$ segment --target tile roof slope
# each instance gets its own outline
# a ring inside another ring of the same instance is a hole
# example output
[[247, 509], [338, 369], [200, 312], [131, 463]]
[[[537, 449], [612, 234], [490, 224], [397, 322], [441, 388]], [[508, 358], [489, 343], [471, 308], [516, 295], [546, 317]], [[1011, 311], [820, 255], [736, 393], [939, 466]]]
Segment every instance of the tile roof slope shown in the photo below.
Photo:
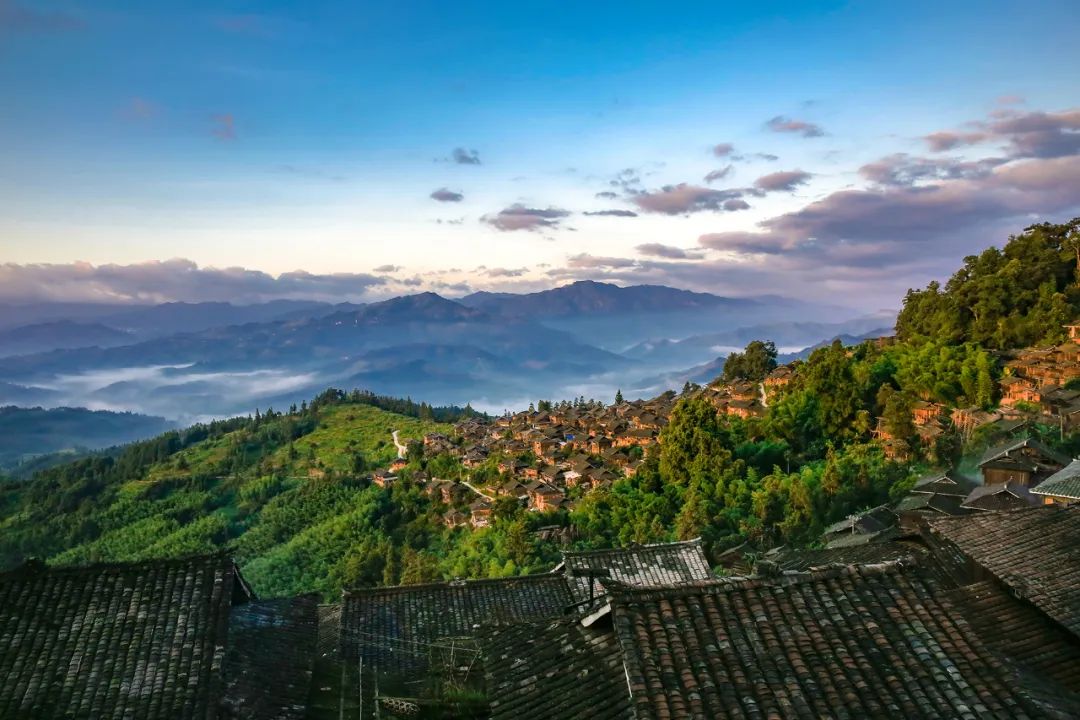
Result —
[[1080, 507], [1045, 506], [1007, 512], [936, 519], [929, 522], [930, 533], [944, 539], [958, 551], [983, 567], [1019, 595], [1027, 600], [1080, 638]]
[[818, 718], [822, 717], [987, 718], [1045, 717], [1041, 707], [1016, 683], [1012, 673], [975, 635], [948, 600], [937, 597], [931, 580], [900, 562], [875, 565], [835, 567], [813, 573], [770, 578], [739, 578], [671, 588], [641, 589], [619, 588], [613, 595], [616, 633], [620, 639], [637, 720], [656, 718]]
[[[1031, 448], [1050, 460], [1057, 462], [1063, 465], [1069, 463], [1069, 458], [1048, 447], [1042, 443], [1031, 438], [1021, 438], [1008, 441], [1000, 445], [988, 449], [979, 461], [979, 467], [1007, 455], [1012, 452], [1024, 448]], [[1026, 464], [1036, 467], [1037, 464], [1029, 460]]]
[[700, 538], [689, 541], [630, 546], [625, 548], [570, 552], [563, 552], [566, 570], [571, 574], [588, 570], [607, 570], [613, 580], [633, 586], [667, 585], [709, 579], [713, 575], [702, 546], [702, 542]]
[[949, 590], [946, 595], [961, 611], [964, 617], [986, 644], [1010, 658], [1052, 679], [1074, 693], [1080, 692], [1080, 640], [1063, 631], [1033, 606], [1014, 597], [995, 581], [984, 581]]
[[827, 549], [790, 549], [764, 555], [764, 559], [771, 561], [781, 570], [796, 571], [806, 571], [814, 568], [832, 565], [872, 564], [916, 557], [925, 554], [919, 547], [898, 542], [881, 542], [843, 548]]
[[49, 569], [37, 564], [0, 575], [0, 717], [187, 718], [212, 717], [220, 692], [220, 677], [230, 604], [243, 585], [233, 562], [223, 555], [165, 561]]
[[913, 486], [913, 491], [920, 493], [934, 493], [946, 495], [957, 495], [964, 496], [973, 489], [974, 484], [963, 476], [937, 473], [921, 477]]
[[472, 637], [483, 623], [546, 620], [562, 616], [574, 601], [566, 578], [559, 573], [507, 578], [352, 590], [345, 593], [341, 621], [341, 653], [349, 660], [361, 659], [382, 671], [399, 672], [414, 672], [426, 668], [430, 645], [446, 638]]
[[1076, 499], [1080, 499], [1080, 459], [1074, 459], [1070, 464], [1032, 489], [1032, 493], [1038, 495], [1046, 495]]
[[319, 632], [318, 621], [318, 596], [312, 594], [295, 597], [253, 601], [231, 608], [227, 647], [224, 663], [225, 693], [222, 703], [223, 717], [272, 720], [300, 720], [306, 716]]
[[609, 629], [585, 628], [575, 619], [563, 619], [550, 622], [485, 627], [479, 638], [483, 659], [491, 720], [576, 720], [583, 717], [598, 720], [632, 720], [633, 716], [618, 641]]

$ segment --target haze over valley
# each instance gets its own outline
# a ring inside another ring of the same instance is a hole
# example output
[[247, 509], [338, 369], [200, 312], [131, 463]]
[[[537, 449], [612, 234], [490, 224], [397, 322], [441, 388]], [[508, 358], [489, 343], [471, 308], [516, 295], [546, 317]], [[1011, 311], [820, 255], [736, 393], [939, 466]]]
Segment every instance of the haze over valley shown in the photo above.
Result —
[[[85, 407], [97, 410], [127, 410], [188, 422], [301, 402], [329, 386], [359, 387], [381, 394], [422, 398], [436, 404], [469, 405], [490, 412], [521, 408], [541, 397], [612, 397], [617, 389], [641, 398], [675, 388], [674, 376], [696, 365], [715, 361], [764, 333], [788, 353], [843, 334], [889, 333], [895, 316], [882, 312], [862, 317], [852, 310], [772, 296], [735, 299], [650, 286], [621, 288], [610, 284], [580, 282], [534, 294], [471, 295], [451, 300], [430, 292], [368, 304], [271, 303], [243, 306], [218, 303], [72, 309], [50, 304], [0, 308], [5, 327], [0, 333], [0, 404]], [[17, 325], [19, 316], [41, 320], [28, 325]]]

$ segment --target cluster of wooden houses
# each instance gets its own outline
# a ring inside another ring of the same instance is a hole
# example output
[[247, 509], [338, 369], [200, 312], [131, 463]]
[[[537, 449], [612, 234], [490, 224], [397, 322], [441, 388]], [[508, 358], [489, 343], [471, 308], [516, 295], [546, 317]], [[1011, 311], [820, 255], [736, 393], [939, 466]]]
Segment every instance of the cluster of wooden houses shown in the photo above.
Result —
[[893, 506], [884, 505], [855, 514], [827, 529], [821, 541], [828, 548], [849, 547], [888, 540], [914, 531], [927, 521], [939, 518], [1010, 511], [1045, 505], [1069, 505], [1080, 502], [1080, 460], [1072, 460], [1030, 437], [1020, 437], [991, 448], [985, 452], [977, 465], [981, 482], [976, 482], [955, 471], [931, 473], [917, 480], [907, 494]]
[[1080, 718], [1080, 507], [1053, 506], [929, 519], [892, 540], [832, 549], [783, 551], [768, 555], [743, 574], [716, 575], [702, 541], [569, 552], [553, 571], [529, 576], [346, 590], [338, 602], [320, 604], [314, 596], [260, 600], [227, 556], [68, 568], [31, 564], [0, 575], [0, 718], [60, 718], [350, 720], [409, 718], [482, 718], [516, 720], [882, 717], [934, 719]]
[[1003, 408], [1013, 409], [1034, 410], [1045, 416], [1052, 417], [1067, 431], [1080, 426], [1080, 391], [1068, 388], [1071, 382], [1080, 379], [1080, 325], [1068, 325], [1071, 340], [1056, 347], [1029, 349], [1020, 352], [1005, 364], [1006, 375], [1000, 382], [1002, 393], [1001, 404]]
[[[563, 403], [550, 409], [507, 414], [490, 421], [473, 417], [458, 424], [451, 436], [433, 432], [423, 439], [425, 455], [452, 454], [469, 471], [495, 468], [497, 479], [483, 473], [484, 482], [459, 483], [421, 477], [430, 493], [453, 507], [443, 517], [448, 526], [486, 527], [490, 522], [493, 501], [503, 497], [515, 498], [536, 512], [573, 507], [577, 497], [591, 489], [608, 487], [618, 478], [635, 474], [645, 452], [657, 445], [678, 396], [673, 391], [654, 398], [608, 405]], [[955, 430], [967, 438], [980, 429], [988, 438], [1007, 439], [1003, 445], [991, 449], [978, 465], [984, 481], [978, 485], [959, 476], [943, 474], [921, 479], [893, 511], [898, 514], [955, 514], [1052, 502], [1072, 502], [1078, 498], [1068, 477], [1080, 474], [1080, 466], [1066, 468], [1070, 461], [1030, 439], [1013, 440], [1032, 420], [1051, 418], [1066, 432], [1080, 427], [1080, 391], [1065, 387], [1080, 376], [1080, 325], [1069, 325], [1070, 341], [1054, 348], [1024, 350], [1007, 361], [1000, 409], [958, 408], [923, 399], [912, 405], [913, 438], [895, 437], [882, 417], [871, 434], [889, 459], [904, 461], [914, 454], [908, 440], [916, 441], [928, 454], [946, 431]], [[797, 365], [781, 365], [760, 383], [718, 381], [690, 390], [712, 402], [719, 413], [744, 418], [763, 416], [771, 399], [794, 379]], [[994, 469], [1017, 454], [1046, 456], [1036, 471], [1005, 476]], [[400, 457], [386, 470], [375, 474], [374, 482], [385, 487], [408, 462]], [[1036, 487], [1060, 470], [1066, 474], [1036, 491]]]
[[[489, 523], [492, 501], [502, 497], [518, 499], [534, 511], [547, 511], [573, 506], [572, 497], [596, 488], [609, 487], [617, 478], [634, 475], [645, 452], [659, 442], [660, 433], [667, 423], [676, 397], [673, 392], [648, 400], [639, 400], [602, 407], [561, 406], [548, 410], [507, 414], [489, 421], [471, 417], [455, 426], [454, 438], [432, 433], [423, 439], [426, 454], [448, 453], [459, 458], [471, 481], [467, 484], [431, 479], [424, 487], [456, 507], [444, 515], [446, 525], [484, 527]], [[480, 473], [481, 467], [495, 472]]]

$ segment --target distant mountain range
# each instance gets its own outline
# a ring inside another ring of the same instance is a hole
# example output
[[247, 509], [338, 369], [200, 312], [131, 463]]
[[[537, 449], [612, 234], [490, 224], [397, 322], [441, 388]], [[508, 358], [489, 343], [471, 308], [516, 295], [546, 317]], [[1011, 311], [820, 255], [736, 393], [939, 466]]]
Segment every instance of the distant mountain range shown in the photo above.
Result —
[[328, 386], [361, 387], [381, 393], [420, 396], [438, 404], [474, 402], [495, 410], [532, 398], [609, 394], [717, 357], [717, 345], [743, 346], [746, 339], [772, 339], [783, 346], [794, 340], [807, 345], [838, 334], [891, 324], [891, 319], [850, 318], [853, 312], [779, 297], [729, 298], [659, 286], [621, 286], [584, 281], [527, 295], [476, 293], [454, 301], [429, 292], [369, 304], [280, 301], [243, 307], [224, 303], [172, 303], [154, 306], [20, 306], [31, 322], [13, 326], [20, 308], [0, 306], [0, 358], [0, 402], [121, 408], [186, 420], [249, 411], [252, 407], [297, 402]]
[[624, 287], [593, 281], [579, 281], [572, 284], [548, 290], [525, 294], [478, 292], [461, 298], [460, 303], [497, 315], [534, 318], [579, 317], [585, 315], [617, 315], [710, 309], [722, 307], [731, 309], [759, 305], [754, 299], [728, 298], [662, 286], [646, 285]]
[[65, 319], [37, 324], [33, 324], [0, 331], [0, 356], [30, 354], [59, 349], [99, 346], [106, 347], [121, 345], [132, 342], [135, 338], [131, 333], [116, 329], [97, 322], [85, 323]]

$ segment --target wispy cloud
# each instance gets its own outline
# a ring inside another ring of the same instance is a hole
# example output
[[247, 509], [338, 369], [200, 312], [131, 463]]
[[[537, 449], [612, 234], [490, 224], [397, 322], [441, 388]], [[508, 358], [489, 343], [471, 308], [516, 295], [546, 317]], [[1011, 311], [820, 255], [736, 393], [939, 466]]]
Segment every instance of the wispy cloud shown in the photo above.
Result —
[[705, 175], [704, 182], [709, 183], [710, 184], [726, 178], [732, 174], [734, 166], [730, 164], [722, 168], [714, 170]]
[[436, 190], [430, 194], [430, 198], [439, 202], [460, 202], [464, 199], [464, 195], [460, 192], [452, 191], [444, 187]]
[[532, 208], [519, 204], [514, 204], [493, 215], [486, 215], [481, 220], [500, 231], [535, 231], [555, 228], [559, 226], [560, 221], [571, 214], [568, 210], [553, 207], [543, 208]]
[[1080, 152], [1080, 108], [1056, 112], [1036, 111], [1024, 112], [1003, 108], [993, 113], [990, 120], [969, 123], [970, 130], [945, 130], [932, 133], [923, 137], [932, 152], [943, 152], [966, 146], [988, 143], [1005, 144], [1010, 158], [1048, 158], [1068, 156]]
[[236, 133], [234, 116], [229, 113], [211, 115], [211, 121], [213, 125], [211, 129], [211, 134], [220, 140], [227, 141], [233, 141], [237, 137]]
[[15, 0], [0, 0], [0, 32], [27, 33], [36, 33], [40, 34], [66, 32], [82, 29], [86, 24], [80, 16], [62, 11], [42, 11]]
[[579, 269], [585, 268], [622, 268], [634, 266], [637, 262], [630, 258], [610, 257], [595, 256], [585, 253], [570, 256], [567, 260], [567, 267]]
[[825, 133], [822, 127], [814, 123], [779, 115], [772, 118], [765, 123], [766, 127], [773, 132], [784, 133], [797, 134], [807, 138], [814, 138], [823, 136]]
[[792, 192], [798, 187], [807, 183], [813, 177], [811, 173], [800, 170], [780, 171], [768, 174], [758, 178], [754, 184], [757, 189], [768, 192]]
[[1008, 161], [1002, 158], [992, 158], [970, 161], [953, 158], [929, 158], [912, 156], [905, 153], [896, 153], [866, 164], [859, 168], [859, 174], [869, 181], [880, 185], [911, 186], [918, 182], [950, 179], [975, 178], [987, 175], [996, 167]]
[[690, 259], [699, 259], [703, 257], [703, 253], [699, 250], [690, 250], [674, 246], [657, 243], [647, 243], [636, 246], [635, 248], [638, 253], [645, 256], [673, 259], [687, 260]]
[[457, 164], [464, 165], [480, 165], [481, 163], [477, 150], [473, 149], [467, 149], [463, 147], [455, 147], [451, 154], [451, 161]]
[[494, 278], [514, 278], [523, 276], [528, 272], [527, 268], [521, 267], [523, 268], [489, 268], [484, 271], [487, 276]]
[[592, 211], [587, 211], [582, 214], [589, 216], [629, 217], [636, 217], [639, 215], [635, 212], [630, 210], [618, 209], [604, 209], [606, 210]]
[[125, 119], [134, 122], [150, 121], [161, 115], [162, 111], [161, 106], [156, 103], [141, 97], [132, 97], [124, 106], [119, 114]]
[[748, 205], [739, 199], [743, 196], [743, 191], [734, 189], [719, 190], [688, 184], [681, 184], [664, 186], [658, 190], [643, 192], [632, 197], [632, 202], [645, 212], [673, 215], [709, 211], [728, 211], [745, 209]]
[[201, 267], [186, 258], [125, 265], [94, 265], [87, 263], [53, 264], [0, 264], [0, 300], [24, 302], [42, 301], [138, 303], [225, 301], [245, 303], [280, 298], [340, 299], [364, 296], [371, 288], [385, 285], [388, 278], [365, 273], [316, 274], [303, 271], [288, 272], [275, 276], [261, 271], [235, 267], [225, 268]]

